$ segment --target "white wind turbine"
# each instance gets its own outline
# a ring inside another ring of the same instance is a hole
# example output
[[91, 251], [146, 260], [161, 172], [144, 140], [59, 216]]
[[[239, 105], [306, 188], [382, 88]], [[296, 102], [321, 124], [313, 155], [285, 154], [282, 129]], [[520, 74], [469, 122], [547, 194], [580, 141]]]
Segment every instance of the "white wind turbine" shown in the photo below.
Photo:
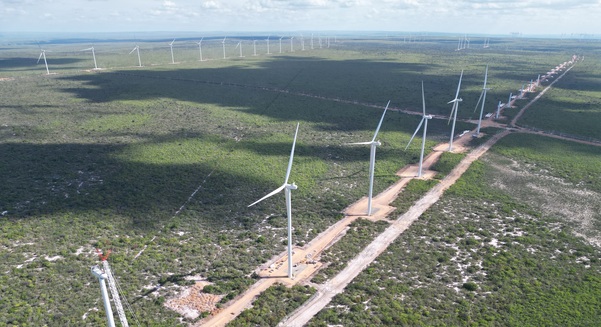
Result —
[[137, 51], [137, 54], [139, 63], [138, 67], [142, 67], [140, 55], [139, 49], [139, 45], [136, 45], [133, 49], [129, 54], [131, 54], [135, 51]]
[[314, 32], [313, 34], [312, 32], [311, 37], [310, 43], [311, 49], [314, 49], [314, 44], [313, 40], [314, 36]]
[[282, 40], [284, 37], [283, 35], [281, 38], [280, 36], [279, 43], [279, 53], [282, 53]]
[[256, 49], [256, 40], [253, 40], [253, 47], [254, 53], [253, 51], [253, 56], [257, 56]]
[[418, 172], [418, 177], [422, 177], [422, 170], [424, 153], [425, 147], [425, 143], [427, 131], [428, 120], [433, 118], [431, 115], [426, 115], [425, 104], [423, 81], [422, 82], [422, 96], [423, 110], [423, 114], [422, 119], [418, 125], [414, 133], [408, 143], [405, 149], [406, 151], [409, 146], [417, 133], [424, 123], [424, 128], [423, 133], [421, 150], [420, 157]]
[[241, 42], [240, 40], [234, 49], [239, 48], [239, 57], [243, 57], [242, 53], [242, 49]]
[[288, 277], [292, 279], [292, 222], [291, 218], [292, 214], [291, 205], [291, 190], [296, 190], [297, 188], [296, 183], [289, 184], [288, 182], [292, 166], [295, 147], [299, 126], [298, 122], [295, 133], [285, 178], [284, 182], [281, 186], [265, 196], [249, 205], [248, 208], [284, 190], [285, 194], [287, 212], [287, 216], [288, 246]]
[[200, 57], [199, 61], [203, 61], [202, 54], [202, 42], [204, 38], [205, 37], [201, 37], [201, 40], [197, 43], [199, 46], [199, 51]]
[[455, 98], [452, 100], [448, 102], [448, 104], [453, 103], [452, 111], [451, 112], [449, 118], [449, 123], [452, 117], [453, 118], [452, 131], [451, 129], [450, 141], [448, 151], [452, 151], [453, 140], [454, 138], [454, 133], [459, 102], [463, 101], [462, 100], [461, 98], [458, 98], [459, 94], [460, 88], [463, 72], [463, 70], [462, 69], [457, 89]]
[[95, 67], [95, 68], [93, 69], [98, 70], [97, 64], [96, 60], [94, 47], [89, 47], [91, 48], [87, 48], [79, 51], [90, 51], [90, 50], [92, 51], [94, 63]]
[[268, 36], [266, 40], [267, 42], [267, 54], [270, 54], [270, 47], [269, 40], [270, 36]]
[[369, 182], [368, 205], [367, 215], [371, 217], [372, 207], [373, 182], [374, 177], [375, 163], [376, 147], [382, 144], [378, 141], [376, 141], [376, 138], [384, 118], [385, 114], [390, 103], [390, 99], [386, 106], [373, 137], [371, 141], [365, 142], [349, 143], [352, 145], [371, 145], [370, 153]]
[[41, 52], [37, 62], [38, 64], [42, 57], [44, 59], [45, 67], [46, 67], [47, 75], [49, 75], [50, 74], [48, 66], [47, 61], [45, 54], [46, 50], [41, 49]]
[[302, 51], [306, 51], [305, 50], [304, 38], [302, 34], [301, 35], [301, 43]]
[[227, 37], [227, 36], [222, 40], [223, 54], [223, 59], [226, 59], [225, 45], [225, 41]]
[[480, 133], [481, 123], [483, 114], [483, 110], [486, 98], [487, 91], [491, 89], [486, 87], [487, 83], [488, 64], [486, 67], [485, 74], [484, 82], [481, 94], [479, 99], [476, 105], [474, 112], [476, 111], [478, 106], [480, 103], [480, 101], [482, 101], [481, 108], [476, 132], [474, 136], [476, 136], [477, 137]]
[[171, 53], [172, 63], [173, 64], [175, 64], [174, 60], [173, 45], [175, 41], [175, 39], [172, 39], [174, 40], [170, 43], [169, 44]]
[[293, 43], [294, 36], [291, 36], [290, 39], [290, 51], [293, 52], [294, 52]]

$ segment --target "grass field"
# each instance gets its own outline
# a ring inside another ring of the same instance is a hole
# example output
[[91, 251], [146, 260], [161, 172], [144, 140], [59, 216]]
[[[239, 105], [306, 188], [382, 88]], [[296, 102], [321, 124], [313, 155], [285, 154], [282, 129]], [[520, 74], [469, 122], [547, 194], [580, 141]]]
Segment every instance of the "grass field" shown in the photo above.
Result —
[[[295, 243], [305, 243], [338, 219], [342, 209], [366, 194], [369, 149], [345, 144], [370, 140], [383, 110], [360, 105], [366, 103], [383, 107], [389, 99], [393, 107], [421, 110], [420, 81], [424, 80], [428, 113], [447, 114], [461, 69], [465, 69], [459, 117], [470, 118], [479, 94], [485, 65], [489, 62], [490, 107], [524, 82], [564, 61], [586, 43], [553, 48], [542, 40], [497, 40], [490, 48], [456, 52], [454, 40], [434, 39], [405, 45], [395, 40], [348, 39], [324, 49], [278, 53], [274, 42], [268, 57], [263, 43], [260, 56], [234, 57], [238, 54], [229, 48], [228, 60], [219, 60], [222, 48], [216, 39], [203, 45], [204, 62], [198, 62], [198, 48], [192, 43], [175, 43], [177, 65], [171, 65], [168, 42], [139, 42], [144, 67], [137, 69], [135, 54], [127, 55], [134, 45], [122, 42], [95, 44], [98, 63], [104, 70], [93, 72], [90, 52], [78, 52], [91, 44], [43, 44], [52, 75], [46, 75], [42, 64], [36, 64], [39, 48], [29, 43], [3, 45], [0, 49], [0, 171], [3, 186], [0, 190], [0, 268], [4, 272], [0, 277], [0, 325], [99, 325], [105, 320], [97, 284], [88, 269], [98, 261], [93, 248], [112, 249], [111, 264], [127, 298], [143, 325], [168, 326], [179, 324], [178, 316], [162, 306], [163, 301], [188, 283], [186, 276], [200, 275], [214, 283], [212, 290], [230, 299], [254, 281], [249, 274], [257, 267], [285, 249], [285, 210], [283, 197], [277, 196], [250, 209], [245, 207], [282, 183], [296, 121], [301, 123], [291, 180], [300, 186], [293, 194]], [[377, 155], [375, 192], [381, 191], [397, 179], [394, 173], [405, 164], [418, 161], [418, 146], [403, 150], [420, 117], [388, 112], [379, 137], [382, 142]], [[428, 147], [449, 136], [447, 121], [434, 120], [429, 124]], [[471, 124], [459, 123], [457, 130], [471, 128]], [[335, 99], [360, 102], [352, 105]]]

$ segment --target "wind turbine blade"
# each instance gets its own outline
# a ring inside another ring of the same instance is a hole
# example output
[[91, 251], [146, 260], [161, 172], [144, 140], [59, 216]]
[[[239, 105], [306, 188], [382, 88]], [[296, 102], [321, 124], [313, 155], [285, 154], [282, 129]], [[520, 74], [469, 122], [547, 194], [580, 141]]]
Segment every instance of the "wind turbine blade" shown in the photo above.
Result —
[[40, 55], [37, 61], [38, 64], [41, 59], [43, 55], [43, 51], [41, 54], [40, 52]]
[[374, 142], [370, 141], [368, 142], [362, 142], [346, 143], [349, 145], [369, 145], [373, 143]]
[[475, 107], [474, 111], [475, 113], [477, 109], [480, 103], [480, 102], [482, 99], [484, 93], [484, 89], [481, 93], [479, 98]]
[[283, 185], [273, 191], [265, 196], [249, 205], [247, 206], [250, 207], [272, 196], [282, 191], [286, 186], [286, 184], [283, 184]]
[[406, 147], [405, 150], [407, 150], [407, 149], [411, 143], [414, 138], [421, 127], [425, 119], [425, 116], [420, 122], [418, 125], [418, 126], [413, 134]]
[[422, 95], [423, 111], [423, 116], [426, 116], [426, 111], [425, 100], [424, 91], [423, 80], [422, 83]]
[[88, 48], [80, 50], [81, 51], [89, 51], [93, 49], [94, 48]]
[[299, 123], [297, 123], [294, 139], [291, 151], [288, 165], [285, 180], [284, 184], [285, 186], [288, 182], [289, 176], [290, 174], [293, 161], [295, 146], [296, 141], [299, 127]]
[[459, 93], [462, 79], [463, 73], [463, 69], [461, 72], [460, 78], [457, 89], [455, 99], [456, 101], [458, 98]]
[[175, 40], [174, 38], [173, 41], [169, 44], [172, 45], [173, 45], [173, 44]]
[[488, 68], [488, 64], [486, 67], [485, 73], [484, 86], [483, 88], [486, 88], [487, 80]]
[[387, 110], [390, 103], [390, 100], [389, 100], [386, 106], [383, 114], [380, 120], [376, 130], [373, 137], [372, 142], [374, 142], [376, 138], [382, 123]]
[[133, 47], [135, 48], [131, 51], [130, 52], [129, 54], [132, 54], [135, 50], [136, 52], [137, 47]]
[[453, 116], [454, 111], [456, 110], [457, 103], [456, 100], [453, 104], [452, 110], [449, 116], [448, 122], [447, 125], [451, 124], [450, 123], [450, 121]]

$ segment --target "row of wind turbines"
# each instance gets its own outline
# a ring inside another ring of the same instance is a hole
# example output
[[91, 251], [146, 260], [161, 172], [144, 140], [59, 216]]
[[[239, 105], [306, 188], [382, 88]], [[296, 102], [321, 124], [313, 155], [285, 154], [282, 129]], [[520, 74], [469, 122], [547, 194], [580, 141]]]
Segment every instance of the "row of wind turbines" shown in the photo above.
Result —
[[[274, 190], [248, 206], [249, 207], [253, 206], [283, 191], [285, 195], [287, 219], [287, 226], [288, 240], [287, 244], [288, 266], [288, 277], [293, 278], [292, 267], [293, 267], [292, 258], [292, 215], [291, 192], [299, 187], [294, 183], [289, 183], [290, 176], [293, 162], [294, 154], [300, 123], [297, 123], [287, 168], [283, 184]], [[350, 143], [349, 145], [370, 145], [369, 174], [369, 182], [367, 216], [372, 216], [372, 204], [374, 177], [376, 158], [376, 148], [382, 144], [377, 138], [390, 103], [388, 100], [373, 136], [370, 141]], [[428, 122], [433, 116], [426, 113], [426, 105], [425, 100], [424, 85], [422, 80], [421, 88], [422, 100], [422, 118], [406, 146], [404, 150], [408, 149], [416, 135], [423, 126], [423, 131], [418, 171], [416, 177], [422, 177], [423, 173], [423, 163]], [[453, 120], [448, 151], [452, 151], [452, 148], [456, 118], [459, 104], [462, 100], [459, 95], [463, 74], [462, 70], [460, 77], [455, 96], [455, 98], [447, 103], [453, 105], [449, 117], [449, 124], [451, 119]], [[476, 107], [482, 103], [479, 122], [477, 131], [479, 132], [487, 89], [486, 85], [488, 72], [488, 65], [485, 74], [484, 84], [480, 98]]]
[[[310, 40], [310, 48], [311, 50], [315, 49], [330, 48], [331, 42], [337, 43], [338, 41], [336, 37], [334, 37], [334, 41], [331, 41], [331, 37], [322, 37], [319, 33], [316, 38], [316, 42], [314, 42], [314, 33], [312, 33]], [[270, 42], [271, 34], [266, 39], [262, 40], [255, 39], [252, 41], [253, 51], [253, 56], [258, 56], [257, 51], [257, 41], [265, 41], [267, 49], [266, 55], [272, 54], [270, 46]], [[284, 52], [282, 44], [283, 40], [289, 38], [290, 52], [295, 52], [294, 36], [287, 37], [285, 36], [280, 36], [279, 39], [275, 39], [279, 41], [279, 52], [280, 54]], [[47, 75], [51, 75], [46, 56], [46, 52], [50, 52], [52, 51], [40, 48], [40, 55], [37, 62], [38, 65], [43, 58], [47, 74]], [[140, 47], [137, 43], [134, 48], [128, 54], [130, 55], [136, 52], [138, 61], [137, 67], [143, 67], [140, 52]], [[201, 37], [200, 41], [194, 43], [198, 45], [199, 49], [199, 61], [207, 61], [206, 55], [203, 59], [203, 52], [202, 48], [204, 37]], [[91, 51], [94, 63], [94, 66], [93, 70], [100, 70], [97, 63], [94, 47], [78, 50], [81, 51]], [[170, 48], [171, 60], [171, 64], [176, 64], [173, 46], [176, 40], [175, 38], [168, 44]], [[238, 49], [240, 58], [245, 57], [242, 50], [243, 40], [237, 42], [234, 50]], [[301, 34], [297, 42], [300, 43], [301, 51], [306, 51], [304, 36]], [[221, 42], [223, 50], [223, 59], [227, 59], [226, 46], [227, 35]]]

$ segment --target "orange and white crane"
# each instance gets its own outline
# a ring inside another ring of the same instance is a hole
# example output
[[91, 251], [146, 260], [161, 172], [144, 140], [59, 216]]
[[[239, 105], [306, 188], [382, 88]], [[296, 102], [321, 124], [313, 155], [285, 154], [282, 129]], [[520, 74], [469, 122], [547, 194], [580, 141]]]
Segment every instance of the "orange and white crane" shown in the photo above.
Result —
[[107, 291], [105, 281], [108, 282], [109, 288], [120, 322], [123, 327], [129, 327], [118, 291], [118, 288], [113, 275], [109, 264], [107, 260], [111, 252], [109, 249], [105, 255], [101, 250], [96, 249], [102, 264], [102, 268], [97, 265], [92, 267], [91, 271], [94, 276], [98, 278], [99, 281], [108, 323], [108, 327], [115, 327], [115, 323], [109, 297]]

